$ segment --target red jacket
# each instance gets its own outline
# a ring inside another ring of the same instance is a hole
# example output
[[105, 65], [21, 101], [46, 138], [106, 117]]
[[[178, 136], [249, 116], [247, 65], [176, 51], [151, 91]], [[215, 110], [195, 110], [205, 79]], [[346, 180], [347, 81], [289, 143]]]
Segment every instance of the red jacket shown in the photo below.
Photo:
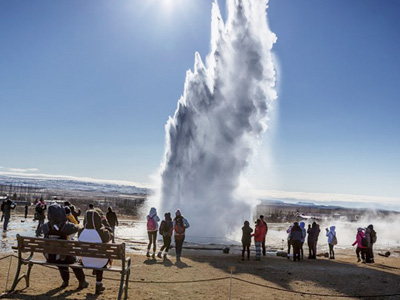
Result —
[[251, 235], [255, 237], [254, 238], [255, 242], [262, 242], [266, 234], [266, 226], [262, 223], [260, 224], [255, 226], [255, 233]]

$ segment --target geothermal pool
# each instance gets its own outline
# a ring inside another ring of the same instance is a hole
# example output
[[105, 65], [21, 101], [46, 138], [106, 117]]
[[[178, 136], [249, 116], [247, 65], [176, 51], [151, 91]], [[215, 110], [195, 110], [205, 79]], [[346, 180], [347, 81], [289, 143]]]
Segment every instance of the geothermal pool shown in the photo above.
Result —
[[[116, 227], [116, 243], [125, 242], [127, 247], [127, 252], [141, 254], [145, 254], [147, 243], [147, 235], [145, 226], [145, 222], [139, 222], [136, 220], [120, 220], [120, 227]], [[228, 239], [220, 237], [206, 237], [190, 235], [190, 227], [187, 232], [185, 247], [189, 247], [192, 251], [198, 251], [195, 249], [216, 249], [214, 253], [220, 253], [224, 247], [230, 247], [231, 253], [239, 255], [241, 250], [240, 235], [232, 239]], [[0, 253], [12, 253], [11, 247], [16, 244], [16, 234], [34, 236], [37, 224], [32, 218], [24, 219], [21, 217], [12, 217], [9, 227], [9, 231], [2, 234], [0, 248]], [[380, 252], [391, 251], [392, 255], [399, 257], [400, 253], [395, 251], [400, 251], [400, 238], [395, 236], [391, 231], [385, 231], [387, 224], [378, 221], [375, 226], [377, 233], [378, 241], [374, 248], [376, 253]], [[281, 249], [287, 250], [287, 235], [286, 230], [290, 223], [268, 223], [269, 230], [267, 237], [267, 249], [272, 252]], [[360, 224], [348, 222], [342, 222], [337, 224], [337, 234], [339, 243], [335, 248], [339, 250], [351, 250], [356, 248], [351, 246], [355, 239], [355, 233]], [[319, 252], [326, 252], [328, 248], [325, 235], [325, 228], [331, 226], [327, 223], [322, 222], [318, 245]], [[160, 235], [157, 247], [159, 249], [162, 243]], [[307, 247], [304, 249], [308, 252]], [[366, 226], [369, 224], [362, 224]]]

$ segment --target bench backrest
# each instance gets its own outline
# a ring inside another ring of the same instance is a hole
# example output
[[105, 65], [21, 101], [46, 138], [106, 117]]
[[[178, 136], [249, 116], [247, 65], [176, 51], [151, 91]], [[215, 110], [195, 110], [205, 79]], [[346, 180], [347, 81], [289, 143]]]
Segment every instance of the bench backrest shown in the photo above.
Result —
[[119, 259], [124, 261], [125, 257], [125, 244], [116, 244], [94, 243], [64, 240], [50, 239], [31, 237], [21, 236], [17, 234], [18, 248], [19, 252], [26, 252], [41, 253], [56, 254], [70, 256], [75, 256], [99, 258]]

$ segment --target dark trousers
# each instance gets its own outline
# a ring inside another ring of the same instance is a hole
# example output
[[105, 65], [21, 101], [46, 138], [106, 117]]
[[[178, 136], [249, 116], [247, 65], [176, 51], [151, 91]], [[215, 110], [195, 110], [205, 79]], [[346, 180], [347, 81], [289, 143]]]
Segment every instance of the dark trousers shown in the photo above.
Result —
[[361, 258], [364, 262], [365, 258], [366, 252], [365, 250], [367, 249], [358, 247], [356, 249], [356, 254], [358, 259], [360, 259], [360, 252], [361, 254]]
[[101, 282], [103, 278], [103, 271], [100, 270], [96, 270], [95, 272], [96, 278], [96, 282]]
[[316, 243], [311, 241], [308, 242], [309, 254], [309, 258], [311, 259], [315, 259], [316, 257]]
[[247, 252], [247, 257], [249, 260], [250, 256], [250, 244], [242, 244], [242, 258], [244, 258], [245, 252], [246, 250]]
[[299, 260], [300, 262], [300, 255], [301, 241], [294, 241], [292, 242], [293, 250], [293, 261]]
[[303, 248], [304, 242], [305, 241], [301, 242], [300, 249], [301, 258], [303, 261], [304, 257], [304, 252]]
[[372, 259], [371, 254], [373, 254], [373, 249], [372, 251], [371, 247], [367, 247], [369, 248], [365, 248], [366, 258], [366, 262], [368, 263], [372, 262], [372, 261], [373, 257]]
[[181, 257], [181, 255], [183, 244], [185, 237], [185, 235], [181, 235], [177, 236], [175, 234], [175, 241], [176, 253], [176, 257], [179, 258]]
[[4, 217], [3, 230], [6, 231], [8, 227], [8, 224], [10, 219], [10, 215], [6, 214], [3, 215]]
[[160, 250], [161, 251], [163, 251], [165, 249], [166, 252], [168, 252], [170, 248], [171, 242], [171, 236], [163, 236], [163, 243], [164, 243]]
[[112, 232], [112, 243], [115, 243], [115, 226], [111, 226]]
[[329, 245], [329, 254], [330, 258], [334, 258], [334, 245], [330, 244]]
[[[63, 260], [59, 259], [57, 260], [52, 254], [51, 257], [47, 260], [50, 262], [60, 264], [65, 264], [67, 265], [75, 262], [75, 257], [70, 256], [66, 257], [67, 258]], [[68, 282], [70, 278], [69, 269], [68, 271], [68, 266], [64, 267], [58, 267], [61, 277], [64, 282]], [[78, 281], [81, 282], [85, 280], [85, 276], [83, 270], [80, 268], [72, 268], [73, 271]]]
[[288, 240], [287, 243], [288, 250], [287, 253], [290, 254], [291, 246], [292, 245], [290, 240]]
[[42, 228], [41, 228], [44, 223], [44, 219], [40, 219], [42, 220], [38, 220], [38, 224], [35, 234], [36, 232], [36, 236], [39, 236], [41, 234], [42, 230]]
[[373, 245], [371, 242], [371, 247], [369, 248], [370, 250], [370, 260], [373, 261], [374, 261]]
[[153, 245], [153, 252], [157, 251], [156, 250], [156, 243], [157, 231], [148, 231], [148, 236], [149, 240], [148, 247], [147, 246], [148, 251], [150, 250], [152, 243]]
[[262, 242], [262, 251], [264, 257], [266, 254], [266, 246], [265, 245], [266, 241], [266, 237], [265, 236]]

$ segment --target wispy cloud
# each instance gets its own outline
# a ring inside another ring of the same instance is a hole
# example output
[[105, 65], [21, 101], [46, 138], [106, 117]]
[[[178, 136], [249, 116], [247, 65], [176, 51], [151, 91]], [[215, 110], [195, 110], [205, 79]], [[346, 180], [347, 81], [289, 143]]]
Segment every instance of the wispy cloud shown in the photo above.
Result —
[[36, 168], [7, 168], [9, 172], [18, 173], [23, 173], [36, 172], [40, 170]]

